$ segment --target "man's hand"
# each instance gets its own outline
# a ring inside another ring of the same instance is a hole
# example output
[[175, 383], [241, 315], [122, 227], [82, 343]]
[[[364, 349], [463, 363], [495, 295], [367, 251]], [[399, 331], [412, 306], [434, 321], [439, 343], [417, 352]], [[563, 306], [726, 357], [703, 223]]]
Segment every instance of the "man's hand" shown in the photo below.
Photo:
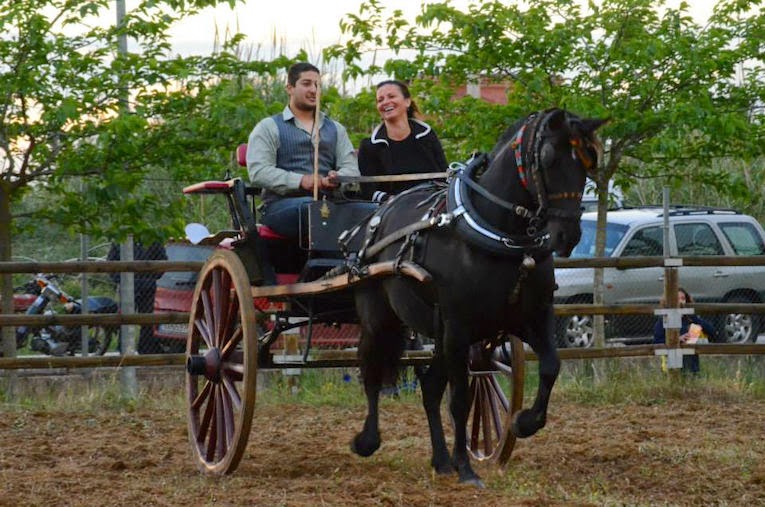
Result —
[[[327, 190], [337, 188], [339, 183], [337, 181], [337, 171], [330, 171], [326, 176], [320, 176], [318, 187], [322, 190]], [[314, 186], [314, 178], [313, 174], [307, 174], [302, 176], [300, 184], [301, 188], [309, 192], [313, 190]]]

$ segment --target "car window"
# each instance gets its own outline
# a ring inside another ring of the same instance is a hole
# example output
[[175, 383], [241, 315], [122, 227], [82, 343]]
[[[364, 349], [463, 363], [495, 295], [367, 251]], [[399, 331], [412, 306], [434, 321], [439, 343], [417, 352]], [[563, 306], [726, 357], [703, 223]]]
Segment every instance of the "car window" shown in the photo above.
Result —
[[731, 245], [734, 251], [738, 255], [765, 255], [765, 245], [761, 236], [753, 224], [744, 222], [720, 223], [720, 227], [723, 233]]
[[639, 230], [631, 237], [622, 252], [621, 256], [659, 256], [663, 255], [663, 234], [660, 227], [648, 227]]
[[709, 224], [703, 223], [684, 223], [673, 225], [679, 256], [693, 256], [724, 255], [723, 247]]
[[[589, 258], [595, 256], [595, 246], [596, 224], [595, 220], [582, 220], [580, 224], [582, 233], [580, 241], [569, 256], [572, 258]], [[626, 225], [611, 223], [607, 223], [606, 228], [606, 242], [604, 256], [611, 256], [616, 246], [620, 243], [628, 228]]]
[[[214, 247], [194, 245], [178, 244], [166, 245], [168, 260], [173, 261], [198, 261], [205, 262], [214, 250]], [[170, 289], [184, 289], [193, 288], [196, 282], [197, 272], [181, 272], [169, 271], [164, 273], [157, 283], [158, 287]]]

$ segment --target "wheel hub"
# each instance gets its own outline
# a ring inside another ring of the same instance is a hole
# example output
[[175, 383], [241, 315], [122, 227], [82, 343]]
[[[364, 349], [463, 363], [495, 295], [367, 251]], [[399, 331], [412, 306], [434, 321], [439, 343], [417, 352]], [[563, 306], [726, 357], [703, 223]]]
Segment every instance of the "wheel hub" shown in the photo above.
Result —
[[211, 348], [203, 355], [192, 355], [188, 357], [186, 365], [187, 372], [192, 375], [204, 375], [205, 378], [213, 382], [220, 382], [221, 378], [220, 372], [222, 363], [220, 351], [216, 348]]

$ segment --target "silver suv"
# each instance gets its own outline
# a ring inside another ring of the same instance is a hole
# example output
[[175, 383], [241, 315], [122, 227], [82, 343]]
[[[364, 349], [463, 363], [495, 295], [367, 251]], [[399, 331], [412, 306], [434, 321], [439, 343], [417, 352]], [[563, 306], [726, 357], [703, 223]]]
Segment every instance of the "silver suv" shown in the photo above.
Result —
[[[731, 210], [700, 207], [671, 207], [669, 219], [669, 246], [671, 256], [742, 256], [765, 255], [765, 231], [753, 217]], [[712, 266], [708, 267], [680, 267], [679, 272], [680, 286], [686, 289], [696, 302], [758, 303], [765, 300], [765, 266]], [[660, 206], [611, 210], [607, 215], [605, 256], [663, 256], [663, 210]], [[655, 267], [634, 269], [604, 268], [604, 304], [658, 304], [663, 294], [664, 268]], [[557, 289], [555, 295], [555, 303], [591, 303], [593, 299], [593, 268], [558, 268], [556, 272]], [[758, 314], [730, 314], [707, 317], [716, 325], [718, 342], [739, 343], [755, 341], [764, 319]], [[655, 317], [640, 315], [611, 316], [606, 315], [606, 340], [630, 343], [651, 342]], [[556, 332], [559, 347], [590, 347], [593, 342], [592, 316], [578, 315], [558, 318]], [[581, 258], [594, 256], [597, 213], [591, 212], [582, 215], [582, 238], [570, 257]]]

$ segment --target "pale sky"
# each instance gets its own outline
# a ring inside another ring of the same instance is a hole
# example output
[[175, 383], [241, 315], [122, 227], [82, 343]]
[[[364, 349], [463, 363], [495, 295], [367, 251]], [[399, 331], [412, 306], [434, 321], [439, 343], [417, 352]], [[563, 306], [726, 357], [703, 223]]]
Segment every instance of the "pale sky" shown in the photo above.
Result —
[[[362, 0], [247, 0], [245, 4], [239, 5], [232, 11], [228, 6], [205, 10], [204, 14], [185, 20], [172, 31], [175, 51], [184, 54], [192, 53], [207, 54], [213, 47], [216, 25], [221, 33], [228, 27], [234, 32], [240, 31], [248, 36], [247, 42], [255, 46], [260, 45], [267, 52], [261, 56], [268, 57], [272, 48], [272, 39], [275, 33], [277, 38], [286, 42], [288, 55], [292, 56], [301, 48], [306, 49], [312, 57], [324, 48], [340, 41], [339, 21], [348, 13], [357, 13]], [[381, 0], [387, 11], [400, 9], [411, 23], [423, 4], [433, 2], [413, 0]], [[706, 20], [715, 4], [715, 0], [688, 0], [695, 19], [699, 22]], [[467, 0], [452, 0], [451, 5], [463, 9], [473, 1]], [[677, 6], [680, 0], [668, 0], [667, 5]]]

